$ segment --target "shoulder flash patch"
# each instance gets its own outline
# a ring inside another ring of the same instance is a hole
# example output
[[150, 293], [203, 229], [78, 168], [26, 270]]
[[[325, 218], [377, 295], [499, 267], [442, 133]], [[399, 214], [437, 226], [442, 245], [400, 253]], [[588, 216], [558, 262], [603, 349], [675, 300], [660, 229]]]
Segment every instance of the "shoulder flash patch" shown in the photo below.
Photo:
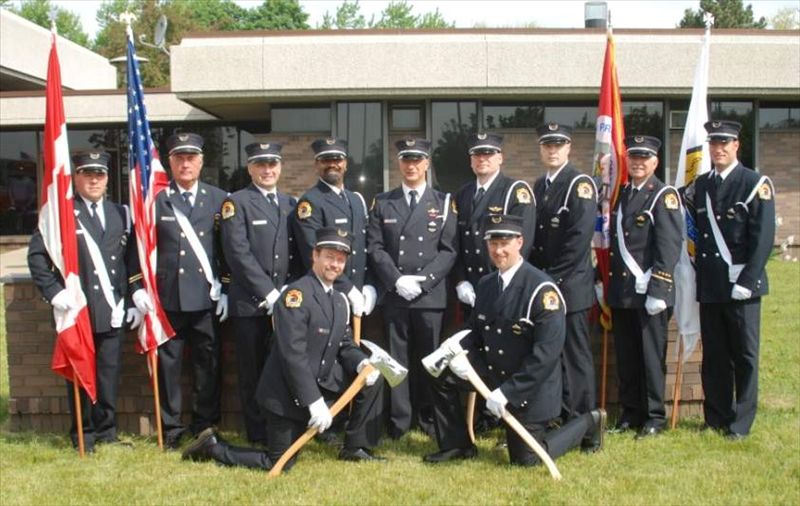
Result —
[[516, 189], [516, 199], [519, 203], [526, 204], [531, 204], [531, 196], [529, 191], [524, 187]]
[[758, 193], [759, 199], [764, 200], [772, 200], [772, 190], [769, 183], [764, 182], [759, 188]]
[[578, 183], [577, 190], [577, 194], [579, 198], [586, 199], [593, 199], [593, 189], [591, 184], [585, 181]]
[[285, 306], [288, 308], [298, 308], [301, 306], [303, 299], [302, 292], [297, 289], [292, 289], [287, 292], [285, 296]]
[[232, 200], [227, 200], [222, 204], [221, 215], [223, 220], [229, 219], [235, 215], [235, 205]]
[[560, 302], [558, 294], [553, 289], [544, 293], [542, 298], [544, 310], [554, 311], [559, 310], [560, 306]]
[[670, 192], [665, 195], [664, 200], [664, 204], [667, 209], [672, 210], [676, 210], [679, 208], [679, 204], [678, 199], [675, 193]]
[[298, 204], [297, 209], [297, 215], [299, 219], [306, 219], [310, 217], [312, 213], [312, 208], [311, 204], [307, 201], [303, 201]]

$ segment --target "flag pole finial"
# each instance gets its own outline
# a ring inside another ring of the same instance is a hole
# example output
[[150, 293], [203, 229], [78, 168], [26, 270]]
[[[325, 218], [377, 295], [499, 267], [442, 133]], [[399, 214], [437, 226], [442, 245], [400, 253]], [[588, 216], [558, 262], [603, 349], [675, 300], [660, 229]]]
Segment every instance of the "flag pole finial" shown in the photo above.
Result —
[[136, 14], [131, 12], [127, 11], [119, 14], [118, 18], [119, 22], [125, 23], [126, 27], [130, 29], [132, 24], [137, 18]]
[[705, 11], [703, 15], [704, 25], [705, 23], [705, 27], [708, 31], [713, 26], [714, 22], [714, 16], [711, 12]]
[[51, 24], [51, 30], [53, 33], [57, 33], [56, 19], [57, 17], [58, 12], [56, 7], [55, 6], [51, 6], [51, 7], [48, 14]]

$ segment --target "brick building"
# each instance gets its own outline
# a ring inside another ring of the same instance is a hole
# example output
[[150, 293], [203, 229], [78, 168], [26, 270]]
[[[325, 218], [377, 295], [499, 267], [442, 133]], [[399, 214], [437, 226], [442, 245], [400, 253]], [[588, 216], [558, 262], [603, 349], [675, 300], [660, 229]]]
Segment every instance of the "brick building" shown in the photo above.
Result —
[[[604, 29], [458, 29], [438, 31], [327, 31], [192, 33], [171, 49], [171, 84], [169, 89], [145, 90], [154, 139], [159, 144], [176, 130], [194, 131], [207, 138], [203, 179], [231, 191], [248, 184], [243, 146], [255, 140], [284, 143], [281, 190], [298, 196], [315, 181], [309, 145], [314, 138], [333, 135], [348, 139], [351, 149], [347, 185], [362, 192], [367, 199], [398, 184], [393, 142], [408, 135], [426, 136], [434, 142], [433, 180], [442, 190], [453, 191], [472, 177], [464, 147], [467, 134], [478, 129], [496, 130], [504, 136], [505, 172], [531, 182], [542, 174], [534, 128], [546, 120], [569, 124], [576, 128], [571, 160], [588, 171], [594, 148], [594, 126], [605, 42]], [[774, 179], [781, 222], [775, 242], [800, 233], [800, 35], [799, 31], [717, 30], [712, 31], [709, 82], [709, 110], [712, 116], [743, 122], [740, 160]], [[1, 9], [0, 84], [0, 253], [25, 246], [36, 221], [42, 169], [42, 126], [44, 122], [44, 89], [49, 33]], [[618, 69], [627, 131], [665, 138], [657, 175], [668, 182], [674, 180], [702, 30], [615, 30]], [[48, 308], [41, 302], [24, 273], [10, 276], [6, 265], [3, 274], [11, 383], [12, 426], [57, 429], [66, 426], [64, 386], [48, 369], [52, 340]], [[112, 154], [110, 198], [127, 201], [126, 95], [108, 75], [111, 64], [61, 38], [60, 45], [70, 149], [103, 148]], [[132, 339], [126, 352], [121, 391], [121, 425], [127, 430], [148, 432], [152, 407], [143, 359], [134, 355]], [[700, 398], [699, 350], [684, 370], [684, 406], [695, 411]], [[225, 417], [236, 417], [235, 374], [226, 338]], [[378, 314], [368, 322], [368, 328], [379, 330]], [[26, 41], [25, 59], [19, 59], [21, 39]]]

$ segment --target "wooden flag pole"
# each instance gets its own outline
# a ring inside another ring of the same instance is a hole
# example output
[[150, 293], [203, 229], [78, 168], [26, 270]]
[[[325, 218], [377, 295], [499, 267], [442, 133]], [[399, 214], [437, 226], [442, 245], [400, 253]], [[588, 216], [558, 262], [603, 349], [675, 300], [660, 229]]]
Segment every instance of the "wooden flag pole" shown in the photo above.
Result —
[[77, 374], [73, 369], [73, 394], [75, 406], [75, 413], [77, 425], [78, 440], [79, 454], [81, 458], [85, 458], [85, 445], [82, 420], [82, 415], [80, 391], [78, 384], [78, 379]]
[[159, 449], [164, 450], [162, 425], [160, 407], [159, 383], [158, 378], [158, 369], [157, 348], [152, 348], [148, 353], [150, 359], [150, 363], [152, 374], [151, 374], [153, 385], [155, 414], [157, 438]]
[[675, 381], [673, 391], [673, 404], [671, 416], [671, 429], [675, 430], [678, 420], [678, 415], [682, 381], [682, 371], [684, 348], [683, 338], [679, 336], [679, 343], [678, 360]]
[[608, 360], [608, 331], [605, 327], [603, 330], [602, 349], [601, 370], [600, 409], [606, 409], [606, 403], [607, 380]]

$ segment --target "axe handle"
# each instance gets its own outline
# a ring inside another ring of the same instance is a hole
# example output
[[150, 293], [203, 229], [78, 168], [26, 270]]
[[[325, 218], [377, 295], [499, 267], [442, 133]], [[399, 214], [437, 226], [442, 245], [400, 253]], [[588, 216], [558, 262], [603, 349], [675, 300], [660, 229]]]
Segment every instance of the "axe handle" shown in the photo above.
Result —
[[[332, 417], [335, 417], [359, 392], [365, 385], [367, 376], [374, 370], [374, 366], [367, 364], [356, 377], [348, 388], [330, 408]], [[317, 434], [317, 429], [312, 427], [303, 434], [290, 446], [273, 466], [268, 473], [268, 477], [272, 478], [280, 475], [284, 466], [301, 448]]]
[[353, 340], [356, 346], [360, 346], [361, 336], [361, 321], [362, 317], [354, 315], [352, 324], [353, 330]]
[[[551, 458], [544, 449], [527, 430], [512, 414], [506, 410], [502, 418], [526, 443], [536, 454], [547, 467], [551, 475], [554, 480], [560, 480], [562, 477], [555, 464]], [[485, 399], [489, 397], [490, 393], [489, 389], [474, 369], [470, 363], [468, 373], [468, 380], [472, 385]]]
[[475, 414], [476, 398], [477, 397], [476, 392], [472, 391], [467, 394], [466, 418], [467, 428], [468, 434], [472, 443], [475, 444], [474, 419]]

